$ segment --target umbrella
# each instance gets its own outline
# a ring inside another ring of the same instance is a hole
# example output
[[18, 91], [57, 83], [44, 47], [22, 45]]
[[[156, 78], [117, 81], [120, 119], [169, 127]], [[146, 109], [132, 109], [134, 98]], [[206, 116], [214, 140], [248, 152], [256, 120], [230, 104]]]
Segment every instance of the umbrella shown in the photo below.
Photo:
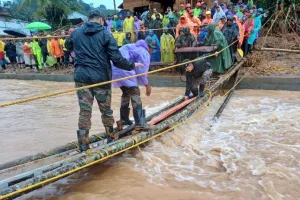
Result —
[[51, 29], [51, 25], [50, 27], [48, 24], [40, 22], [33, 22], [26, 26], [26, 29], [31, 30], [47, 30]]
[[27, 35], [26, 33], [18, 29], [10, 28], [9, 29], [3, 30], [3, 32], [9, 35], [15, 36], [18, 37], [26, 37]]

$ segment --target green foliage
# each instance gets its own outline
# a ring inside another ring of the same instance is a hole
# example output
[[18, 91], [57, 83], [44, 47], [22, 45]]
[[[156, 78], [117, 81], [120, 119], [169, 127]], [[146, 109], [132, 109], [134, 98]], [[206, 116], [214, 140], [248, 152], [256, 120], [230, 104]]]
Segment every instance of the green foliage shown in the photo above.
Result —
[[101, 10], [104, 14], [106, 16], [110, 15], [114, 15], [115, 13], [116, 12], [112, 9], [108, 9], [103, 5], [99, 5], [99, 7], [97, 9]]

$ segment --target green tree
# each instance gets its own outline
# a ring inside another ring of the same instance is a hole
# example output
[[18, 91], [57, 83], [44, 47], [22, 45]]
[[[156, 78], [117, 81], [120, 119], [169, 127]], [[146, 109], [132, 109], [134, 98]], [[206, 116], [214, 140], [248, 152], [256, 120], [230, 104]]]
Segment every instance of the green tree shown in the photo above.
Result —
[[78, 0], [23, 0], [19, 8], [20, 10], [28, 7], [31, 5], [36, 4], [37, 8], [34, 13], [34, 16], [39, 19], [43, 20], [43, 19], [47, 21], [52, 27], [53, 31], [54, 30], [66, 24], [67, 23], [67, 19], [69, 14], [74, 11], [80, 11], [80, 1]]

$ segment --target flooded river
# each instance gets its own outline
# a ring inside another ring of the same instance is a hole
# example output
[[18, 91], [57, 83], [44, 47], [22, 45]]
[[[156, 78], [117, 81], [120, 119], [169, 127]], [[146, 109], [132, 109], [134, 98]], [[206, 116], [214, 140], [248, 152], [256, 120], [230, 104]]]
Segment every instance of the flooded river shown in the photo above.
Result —
[[[240, 199], [244, 200], [263, 199], [283, 200], [299, 199], [300, 193], [300, 92], [240, 90], [236, 92], [219, 120], [214, 123], [211, 119], [221, 101], [216, 99], [202, 115], [177, 129], [151, 142], [146, 146], [141, 146], [140, 150], [136, 149], [103, 163], [92, 167], [19, 198], [20, 199], [47, 199], [71, 200], [92, 199], [117, 200], [121, 199], [132, 200], [201, 200], [214, 199], [223, 200]], [[0, 128], [1, 146], [0, 159], [1, 163], [58, 146], [77, 139], [75, 133], [77, 127], [78, 109], [77, 100], [75, 94], [71, 94], [0, 109]], [[0, 93], [0, 103], [42, 94], [73, 87], [73, 83], [61, 83], [34, 81], [0, 80], [1, 84]], [[150, 98], [143, 96], [144, 105], [149, 108], [150, 112], [156, 110], [167, 102], [184, 93], [184, 88], [153, 88], [153, 94]], [[103, 131], [100, 115], [95, 104], [93, 115], [92, 134]], [[117, 120], [119, 115], [120, 92], [114, 89], [113, 98], [113, 107]]]

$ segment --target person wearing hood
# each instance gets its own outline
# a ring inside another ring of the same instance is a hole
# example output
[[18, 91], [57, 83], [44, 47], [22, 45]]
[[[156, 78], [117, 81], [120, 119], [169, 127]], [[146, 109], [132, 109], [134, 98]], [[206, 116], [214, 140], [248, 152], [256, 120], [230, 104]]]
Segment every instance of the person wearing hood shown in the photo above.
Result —
[[160, 50], [161, 46], [160, 42], [158, 38], [155, 34], [153, 30], [149, 30], [149, 34], [146, 38], [146, 40], [150, 38], [151, 39], [155, 41], [156, 47], [153, 51], [151, 55], [151, 62], [160, 62], [161, 59], [160, 54]]
[[140, 20], [139, 20], [137, 16], [134, 16], [134, 32], [137, 39], [138, 37], [138, 33], [140, 28], [140, 24], [143, 22]]
[[243, 53], [244, 51], [244, 56], [248, 55], [249, 48], [248, 45], [248, 40], [252, 31], [254, 27], [254, 19], [252, 18], [252, 14], [250, 12], [246, 12], [245, 16], [246, 18], [245, 25], [244, 23], [245, 27], [245, 35], [242, 47]]
[[17, 58], [17, 62], [20, 68], [21, 68], [21, 67], [24, 62], [24, 54], [22, 50], [23, 45], [23, 41], [20, 40], [16, 42], [16, 50]]
[[[71, 35], [66, 41], [66, 48], [71, 51], [74, 50], [76, 56], [74, 78], [76, 88], [92, 85], [93, 84], [106, 82], [112, 80], [111, 60], [116, 67], [129, 71], [132, 70], [136, 67], [142, 67], [143, 64], [129, 61], [121, 55], [115, 40], [105, 27], [106, 23], [104, 14], [99, 10], [91, 10], [88, 17], [88, 22], [77, 28], [73, 31]], [[89, 131], [91, 128], [91, 121], [93, 102], [96, 97], [96, 99], [102, 114], [102, 121], [108, 138], [114, 138], [114, 121], [113, 112], [111, 108], [111, 84], [105, 84], [105, 85], [93, 87], [91, 88], [78, 90], [77, 95], [80, 109], [77, 136], [80, 151], [87, 151], [89, 148]]]
[[145, 40], [148, 35], [148, 31], [142, 22], [140, 25], [140, 29], [138, 33], [138, 40]]
[[154, 32], [157, 37], [160, 38], [162, 34], [162, 27], [163, 29], [162, 21], [159, 14], [156, 14], [156, 19], [152, 21], [151, 29], [155, 29]]
[[214, 1], [214, 4], [211, 10], [211, 14], [213, 17], [217, 9], [218, 3], [218, 1]]
[[237, 16], [240, 21], [244, 16], [243, 11], [244, 13], [244, 6], [239, 6], [238, 9], [237, 14], [234, 16]]
[[13, 41], [9, 41], [5, 44], [4, 49], [5, 53], [6, 51], [6, 55], [10, 62], [14, 70], [16, 70], [15, 66], [17, 63], [16, 56], [17, 58], [16, 47], [16, 46]]
[[123, 39], [122, 46], [125, 45], [133, 43], [132, 38], [131, 40], [132, 36], [130, 32], [127, 32], [125, 38]]
[[[237, 51], [237, 47], [238, 43], [237, 40], [239, 37], [239, 33], [237, 29], [233, 26], [234, 17], [232, 16], [228, 16], [227, 21], [225, 25], [222, 30], [222, 32], [227, 41], [228, 45], [232, 45], [229, 47], [231, 53], [232, 61], [235, 62], [236, 55]], [[234, 43], [233, 45], [230, 44]]]
[[112, 32], [112, 34], [115, 39], [117, 43], [119, 49], [123, 44], [123, 41], [125, 38], [126, 37], [124, 32], [122, 31], [122, 27], [120, 26], [119, 25], [117, 33], [116, 31]]
[[225, 3], [221, 3], [220, 5], [222, 9], [225, 14], [225, 16], [228, 11], [227, 7]]
[[170, 21], [169, 18], [170, 16], [168, 12], [166, 11], [163, 19], [162, 22], [163, 27], [167, 27], [166, 26], [169, 22]]
[[174, 62], [174, 55], [175, 45], [175, 41], [174, 37], [170, 34], [167, 28], [166, 27], [163, 31], [163, 35], [161, 37], [161, 62], [172, 63]]
[[192, 10], [187, 11], [189, 12], [188, 16], [187, 20], [188, 18], [188, 21], [193, 23], [200, 27], [201, 26], [201, 22], [199, 18], [195, 16], [194, 11], [195, 10], [190, 9]]
[[[57, 63], [55, 65], [56, 68], [60, 68], [62, 63], [62, 61], [64, 54], [63, 49], [60, 43], [58, 38], [53, 38], [51, 41], [51, 54], [57, 59]], [[57, 36], [56, 33], [55, 36]]]
[[238, 47], [241, 48], [242, 46], [245, 34], [245, 27], [244, 23], [246, 20], [245, 16], [244, 18], [243, 16], [242, 20], [239, 20], [235, 15], [234, 17], [234, 21], [238, 26], [239, 34], [239, 38]]
[[187, 3], [186, 6], [186, 11], [184, 15], [187, 19], [189, 17], [189, 13], [191, 9], [192, 11], [192, 7], [190, 3]]
[[180, 21], [176, 27], [176, 38], [179, 37], [179, 30], [182, 26], [182, 28], [189, 26], [188, 22], [185, 16], [181, 16]]
[[218, 25], [222, 17], [226, 15], [225, 14], [220, 6], [217, 6], [216, 9], [216, 11], [214, 15], [213, 14], [213, 19], [215, 24]]
[[43, 67], [43, 58], [41, 46], [39, 44], [39, 40], [38, 42], [37, 36], [32, 37], [34, 38], [34, 39], [31, 46], [33, 54], [34, 55], [38, 65], [37, 70], [41, 70]]
[[202, 7], [203, 2], [202, 1], [198, 1], [196, 4], [196, 7], [194, 9], [194, 16], [198, 18], [201, 16], [202, 12], [201, 5]]
[[225, 15], [221, 17], [220, 20], [220, 21], [216, 28], [217, 28], [217, 30], [221, 31], [225, 24], [226, 24], [227, 20], [226, 16]]
[[202, 26], [198, 39], [200, 46], [203, 46], [204, 44], [206, 36], [207, 38], [208, 33], [207, 26], [209, 25], [206, 23], [203, 25]]
[[162, 14], [159, 13], [156, 8], [153, 8], [153, 13], [151, 17], [154, 21], [155, 20], [157, 19], [157, 15], [159, 15], [159, 19], [163, 20], [163, 18]]
[[191, 33], [189, 25], [188, 27], [187, 25], [184, 29], [184, 34], [180, 35], [176, 41], [175, 46], [177, 48], [192, 47], [196, 47], [197, 43], [197, 41], [194, 35]]
[[123, 30], [122, 25], [122, 24], [118, 17], [118, 15], [114, 15], [113, 22], [113, 26], [116, 32], [117, 30], [118, 32], [118, 30], [120, 26]]
[[178, 24], [179, 22], [180, 16], [178, 10], [174, 10], [173, 14], [175, 23]]
[[[146, 6], [143, 10], [143, 12], [141, 16], [142, 21], [144, 22], [145, 18], [146, 19], [149, 12], [149, 10]], [[150, 14], [150, 16], [151, 16], [151, 15]]]
[[[232, 60], [231, 56], [230, 51], [227, 47], [228, 47], [228, 44], [226, 39], [221, 31], [217, 30], [215, 25], [213, 24], [209, 24], [207, 30], [208, 28], [208, 34], [206, 38], [205, 39], [205, 46], [216, 46], [216, 51], [220, 53], [215, 56], [208, 59], [208, 60], [211, 64], [213, 68], [213, 71], [217, 73], [224, 73], [230, 68], [232, 64]], [[221, 52], [219, 51], [224, 50]]]
[[152, 25], [152, 21], [153, 21], [151, 17], [151, 15], [152, 14], [148, 13], [145, 20], [143, 20], [144, 26], [149, 29], [152, 28], [150, 26]]
[[233, 12], [233, 6], [234, 5], [230, 4], [228, 5], [228, 9], [226, 13], [226, 16], [234, 15]]
[[[122, 125], [133, 125], [132, 121], [129, 119], [130, 111], [129, 105], [131, 100], [136, 128], [135, 129], [136, 131], [151, 130], [155, 128], [155, 127], [147, 124], [145, 117], [145, 111], [142, 106], [141, 93], [139, 87], [141, 85], [146, 87], [146, 96], [150, 96], [152, 90], [148, 80], [148, 75], [144, 75], [133, 78], [116, 82], [113, 83], [113, 87], [122, 89], [121, 106], [120, 111], [121, 121]], [[143, 64], [143, 67], [136, 68], [130, 71], [126, 71], [122, 69], [116, 67], [112, 64], [112, 79], [118, 79], [130, 76], [132, 76], [148, 72], [150, 67], [150, 56], [153, 51], [156, 47], [155, 41], [150, 38], [145, 39], [147, 40], [139, 40], [134, 44], [129, 44], [124, 46], [119, 49], [123, 57], [132, 62], [138, 62]]]
[[175, 31], [177, 24], [175, 21], [174, 16], [172, 15], [169, 16], [170, 20], [168, 24], [165, 26], [167, 27], [169, 32], [173, 37], [174, 39], [175, 37]]
[[[185, 71], [186, 73], [186, 81], [185, 100], [187, 100], [194, 97], [198, 97], [199, 96], [201, 98], [205, 96], [204, 90], [207, 83], [209, 83], [211, 76], [213, 72], [211, 65], [207, 60], [208, 59], [204, 59], [200, 60], [185, 64], [181, 67], [183, 68], [182, 72]], [[183, 59], [183, 63], [190, 62], [190, 60], [189, 59], [185, 59], [184, 61]]]
[[111, 28], [113, 27], [113, 22], [112, 17], [113, 16], [109, 15], [108, 14], [106, 22], [107, 26], [107, 31], [110, 32], [111, 32]]
[[24, 54], [25, 66], [26, 67], [30, 67], [32, 70], [33, 66], [34, 65], [36, 64], [35, 61], [32, 51], [31, 45], [30, 41], [25, 41], [25, 42], [22, 48]]
[[[48, 44], [47, 46], [48, 42], [47, 39], [41, 39], [40, 41], [39, 39], [39, 44], [41, 48], [42, 52], [43, 62], [44, 68], [47, 68], [47, 63], [46, 65], [47, 58], [49, 54], [48, 49]], [[46, 35], [46, 37], [50, 37], [50, 35]]]
[[132, 17], [130, 12], [129, 11], [125, 20], [124, 19], [123, 27], [123, 31], [126, 32], [130, 32], [132, 37], [132, 41], [135, 42], [134, 26], [134, 18]]
[[206, 18], [202, 21], [202, 25], [205, 23], [210, 24], [214, 24], [214, 21], [211, 17], [211, 11], [206, 11]]
[[263, 10], [264, 9], [260, 8], [257, 11], [257, 12], [254, 18], [254, 26], [252, 32], [251, 31], [250, 35], [248, 39], [249, 51], [251, 54], [253, 44], [256, 39], [258, 33], [261, 28], [262, 24], [261, 25], [261, 21]]

